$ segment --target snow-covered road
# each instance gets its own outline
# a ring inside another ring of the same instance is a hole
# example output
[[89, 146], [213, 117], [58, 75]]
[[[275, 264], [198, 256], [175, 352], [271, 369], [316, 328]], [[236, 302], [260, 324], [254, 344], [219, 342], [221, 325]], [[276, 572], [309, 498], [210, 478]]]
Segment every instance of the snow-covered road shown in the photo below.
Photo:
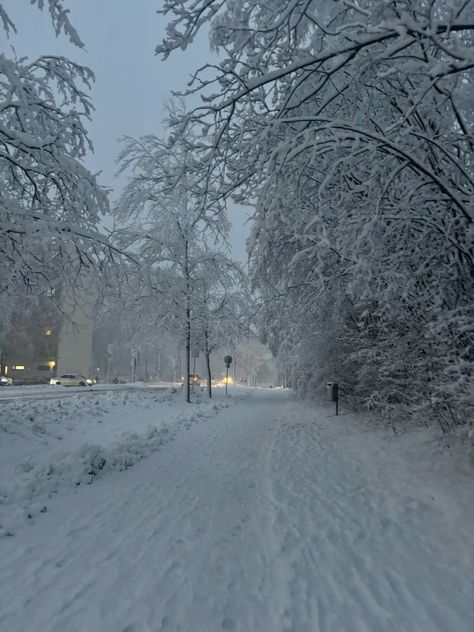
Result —
[[[471, 632], [474, 624], [472, 545], [472, 507], [464, 506], [469, 500], [469, 486], [462, 476], [436, 496], [429, 493], [429, 482], [413, 480], [409, 464], [393, 456], [393, 449], [378, 436], [350, 429], [350, 418], [330, 419], [330, 411], [292, 402], [285, 391], [243, 391], [233, 397], [233, 405], [185, 426], [168, 444], [126, 472], [111, 472], [92, 484], [58, 494], [47, 511], [10, 538], [0, 539], [1, 576], [0, 629], [12, 632], [208, 632], [234, 630], [244, 632]], [[461, 481], [458, 498], [449, 498], [449, 493]]]
[[174, 385], [170, 383], [155, 384], [157, 385], [135, 384], [97, 384], [90, 387], [72, 387], [44, 385], [28, 386], [17, 386], [0, 389], [0, 406], [5, 403], [9, 403], [16, 400], [35, 401], [50, 399], [62, 399], [78, 395], [94, 397], [101, 394], [112, 392], [151, 390], [162, 391]]

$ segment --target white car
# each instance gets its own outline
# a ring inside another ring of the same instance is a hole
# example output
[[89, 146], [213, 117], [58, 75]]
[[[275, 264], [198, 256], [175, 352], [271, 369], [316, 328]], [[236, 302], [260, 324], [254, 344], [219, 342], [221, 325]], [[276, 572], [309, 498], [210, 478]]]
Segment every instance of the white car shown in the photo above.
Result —
[[93, 382], [91, 379], [87, 378], [81, 374], [75, 374], [69, 373], [67, 374], [63, 374], [57, 377], [50, 379], [50, 384], [53, 385], [76, 386], [92, 386]]
[[12, 378], [2, 375], [0, 375], [0, 386], [12, 386], [13, 383]]

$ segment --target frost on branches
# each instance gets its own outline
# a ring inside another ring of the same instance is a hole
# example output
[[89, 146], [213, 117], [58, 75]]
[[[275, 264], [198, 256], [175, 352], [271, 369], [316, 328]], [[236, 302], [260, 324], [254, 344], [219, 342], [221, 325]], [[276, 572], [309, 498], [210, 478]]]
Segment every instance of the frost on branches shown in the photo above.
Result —
[[[63, 57], [42, 56], [32, 61], [26, 58], [10, 58], [0, 53], [0, 249], [3, 264], [0, 285], [1, 305], [5, 319], [14, 305], [28, 297], [36, 297], [65, 283], [71, 288], [81, 283], [86, 271], [102, 264], [108, 253], [107, 241], [96, 230], [101, 215], [107, 210], [106, 194], [98, 185], [95, 177], [84, 167], [83, 160], [91, 145], [83, 122], [91, 116], [92, 105], [86, 92], [94, 78], [92, 71]], [[48, 6], [56, 33], [66, 34], [75, 45], [83, 45], [60, 2], [50, 0]], [[14, 25], [0, 4], [0, 18], [7, 33], [15, 30]], [[35, 3], [42, 10], [44, 2], [39, 0]]]
[[265, 333], [291, 386], [302, 392], [316, 392], [327, 379], [339, 380], [344, 396], [381, 412], [389, 420], [436, 419], [445, 430], [473, 419], [472, 370], [474, 357], [473, 162], [473, 134], [474, 4], [472, 0], [340, 0], [275, 0], [270, 3], [257, 0], [166, 0], [162, 12], [170, 18], [166, 39], [156, 50], [166, 58], [174, 49], [187, 47], [203, 24], [209, 24], [211, 45], [219, 53], [220, 63], [198, 70], [187, 91], [202, 95], [202, 104], [179, 122], [200, 128], [200, 170], [210, 192], [253, 203], [256, 209], [251, 244], [254, 283], [265, 299]]
[[129, 179], [115, 211], [116, 218], [121, 227], [115, 234], [115, 243], [136, 255], [141, 267], [131, 270], [129, 299], [126, 310], [136, 323], [145, 323], [152, 329], [164, 329], [177, 336], [184, 346], [186, 400], [190, 402], [191, 392], [189, 380], [192, 350], [204, 352], [208, 373], [208, 392], [211, 397], [210, 354], [222, 343], [236, 341], [243, 330], [245, 300], [240, 289], [241, 277], [239, 266], [226, 255], [228, 223], [218, 208], [203, 204], [200, 185], [194, 178], [192, 156], [189, 150], [189, 134], [187, 142], [182, 138], [171, 144], [152, 135], [138, 139], [126, 138], [118, 161], [122, 170], [128, 171]]

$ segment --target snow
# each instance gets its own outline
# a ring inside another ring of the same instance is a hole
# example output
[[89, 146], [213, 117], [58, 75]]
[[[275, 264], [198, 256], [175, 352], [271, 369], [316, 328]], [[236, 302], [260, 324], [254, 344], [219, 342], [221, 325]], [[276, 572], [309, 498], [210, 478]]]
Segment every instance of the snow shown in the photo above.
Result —
[[164, 382], [155, 382], [152, 385], [141, 382], [122, 384], [99, 383], [89, 387], [68, 387], [61, 385], [23, 385], [11, 387], [4, 387], [0, 389], [0, 402], [9, 401], [13, 399], [54, 399], [68, 397], [78, 394], [83, 395], [101, 393], [107, 391], [141, 390], [145, 389], [149, 390], [164, 389], [180, 386], [180, 383]]
[[[26, 387], [21, 391], [25, 397], [1, 404], [0, 427], [0, 536], [13, 533], [16, 526], [40, 512], [44, 512], [49, 496], [61, 487], [69, 487], [91, 482], [99, 475], [107, 471], [127, 469], [171, 439], [177, 428], [212, 414], [218, 405], [200, 405], [197, 410], [187, 408], [175, 388], [163, 391], [136, 386], [109, 388], [104, 385], [101, 390], [64, 389], [58, 394], [56, 387]], [[51, 388], [55, 393], [55, 399], [50, 398]], [[30, 399], [36, 393], [35, 401]]]
[[[101, 394], [95, 418], [92, 402], [80, 396], [60, 402], [70, 412], [63, 416], [49, 400], [37, 404], [35, 415], [45, 431], [38, 434], [19, 412], [10, 414], [6, 437], [12, 466], [17, 453], [23, 463], [29, 445], [37, 467], [66, 462], [51, 458], [53, 450], [64, 441], [75, 465], [89, 452], [82, 446], [93, 442], [110, 465], [89, 476], [93, 485], [77, 485], [62, 471], [56, 494], [51, 499], [40, 485], [30, 496], [48, 509], [14, 525], [14, 536], [0, 539], [1, 579], [0, 628], [10, 630], [134, 632], [238, 630], [242, 631], [346, 632], [469, 632], [473, 622], [474, 552], [472, 467], [446, 448], [442, 450], [431, 430], [398, 437], [373, 427], [369, 420], [343, 412], [337, 419], [331, 407], [295, 402], [286, 390], [233, 388], [228, 401], [220, 391], [212, 404], [203, 399], [187, 407], [178, 392]], [[115, 445], [137, 457], [134, 466], [124, 472]], [[18, 434], [11, 434], [11, 424], [17, 423]], [[155, 444], [154, 436], [167, 436]]]

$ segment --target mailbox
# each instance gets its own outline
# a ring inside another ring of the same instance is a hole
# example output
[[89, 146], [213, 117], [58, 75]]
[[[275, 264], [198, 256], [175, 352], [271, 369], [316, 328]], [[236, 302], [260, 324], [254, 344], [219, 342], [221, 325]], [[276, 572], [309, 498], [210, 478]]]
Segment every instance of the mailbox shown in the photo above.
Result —
[[339, 398], [338, 397], [339, 385], [335, 382], [328, 382], [326, 385], [327, 394], [329, 402], [337, 402]]

